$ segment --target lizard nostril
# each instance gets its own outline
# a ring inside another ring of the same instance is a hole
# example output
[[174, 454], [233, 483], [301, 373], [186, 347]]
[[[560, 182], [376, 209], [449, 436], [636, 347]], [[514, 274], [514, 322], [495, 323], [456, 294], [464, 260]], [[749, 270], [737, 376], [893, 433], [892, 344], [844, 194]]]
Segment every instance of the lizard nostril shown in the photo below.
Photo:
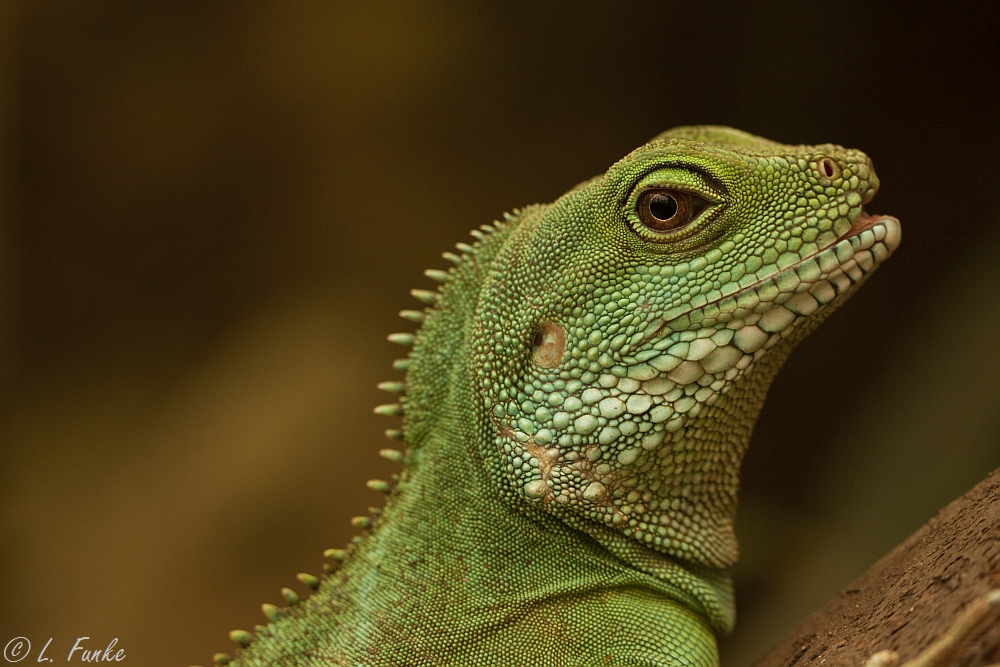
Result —
[[821, 158], [816, 165], [821, 178], [834, 179], [839, 175], [840, 170], [837, 164], [831, 158]]
[[545, 321], [539, 324], [535, 332], [532, 342], [532, 358], [540, 367], [551, 368], [558, 366], [564, 354], [566, 341], [565, 332], [562, 326], [555, 322]]

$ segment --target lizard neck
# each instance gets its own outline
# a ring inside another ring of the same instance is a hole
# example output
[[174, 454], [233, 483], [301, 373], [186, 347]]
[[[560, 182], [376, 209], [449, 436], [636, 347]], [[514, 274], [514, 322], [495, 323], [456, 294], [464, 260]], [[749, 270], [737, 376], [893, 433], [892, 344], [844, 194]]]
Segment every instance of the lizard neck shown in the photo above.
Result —
[[[480, 434], [469, 432], [471, 406], [468, 401], [448, 399], [439, 407], [437, 420], [420, 445], [411, 449], [399, 484], [373, 532], [359, 543], [329, 589], [339, 612], [340, 640], [349, 646], [378, 646], [391, 665], [394, 651], [450, 656], [499, 652], [513, 664], [529, 664], [536, 655], [574, 650], [593, 653], [595, 664], [607, 651], [609, 637], [632, 644], [651, 638], [658, 645], [668, 646], [677, 615], [687, 615], [707, 633], [729, 630], [733, 619], [731, 586], [724, 574], [686, 567], [633, 543], [631, 551], [575, 528], [556, 517], [528, 508], [516, 508], [497, 492], [481, 453]], [[404, 633], [417, 626], [427, 632]]]
[[[575, 614], [594, 602], [641, 590], [641, 600], [607, 608], [631, 610], [617, 627], [646, 622], [664, 627], [663, 618], [686, 609], [698, 614], [707, 631], [725, 632], [732, 628], [735, 616], [731, 581], [723, 570], [652, 549], [618, 528], [551, 512], [500, 492], [496, 474], [502, 464], [495, 445], [496, 427], [479, 392], [471, 349], [481, 292], [498, 253], [527, 219], [523, 216], [483, 238], [450, 275], [439, 301], [417, 336], [407, 380], [404, 426], [409, 451], [399, 483], [371, 533], [359, 541], [342, 569], [319, 594], [332, 597], [340, 639], [350, 645], [394, 646], [396, 628], [463, 628], [465, 635], [514, 646], [526, 636], [541, 636], [557, 621], [568, 634], [576, 645], [603, 642], [591, 624], [574, 622]], [[692, 538], [720, 540], [735, 559], [736, 543], [732, 533], [740, 462], [767, 388], [788, 352], [775, 349], [689, 426], [687, 438], [676, 443], [677, 461], [684, 461], [682, 448], [719, 450], [718, 465], [726, 480], [711, 497], [685, 498], [713, 525], [691, 524]], [[432, 632], [416, 641], [446, 642]], [[686, 474], [679, 463], [674, 478], [681, 485]], [[658, 630], [632, 627], [639, 634]]]
[[[578, 525], [498, 492], [496, 472], [502, 464], [495, 450], [495, 425], [478, 393], [471, 344], [480, 294], [496, 256], [513, 236], [522, 234], [546, 207], [532, 207], [482, 240], [451, 275], [442, 292], [440, 305], [432, 310], [417, 338], [408, 375], [405, 403], [405, 439], [410, 448], [401, 481], [375, 531], [357, 555], [367, 569], [415, 554], [432, 567], [410, 583], [397, 579], [379, 584], [406, 587], [431, 577], [465, 598], [483, 600], [487, 591], [507, 591], [507, 597], [491, 602], [493, 608], [502, 608], [531, 599], [536, 607], [543, 604], [538, 595], [581, 599], [580, 586], [596, 591], [622, 585], [623, 580], [654, 593], [655, 604], [680, 604], [700, 613], [716, 631], [728, 631], [735, 618], [730, 578], [718, 570], [680, 561], [652, 550], [612, 529], [588, 521]], [[440, 587], [423, 583], [419, 588], [438, 599]], [[464, 616], [482, 614], [482, 609], [462, 609]], [[736, 499], [723, 511], [729, 521]], [[433, 609], [434, 600], [426, 600], [420, 609]], [[391, 567], [394, 573], [408, 568]]]

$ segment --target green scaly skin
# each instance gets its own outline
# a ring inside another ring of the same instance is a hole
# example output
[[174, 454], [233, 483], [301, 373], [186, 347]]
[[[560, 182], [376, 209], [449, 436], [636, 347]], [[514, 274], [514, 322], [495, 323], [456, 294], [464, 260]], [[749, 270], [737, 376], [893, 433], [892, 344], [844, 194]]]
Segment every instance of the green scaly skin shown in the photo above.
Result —
[[[317, 584], [319, 590], [283, 609], [264, 606], [272, 622], [251, 634], [237, 632], [235, 665], [556, 666], [718, 665], [715, 634], [730, 631], [734, 621], [733, 592], [726, 570], [738, 557], [733, 528], [740, 462], [769, 385], [793, 346], [851, 294], [900, 243], [899, 221], [861, 211], [879, 186], [868, 157], [834, 145], [788, 146], [723, 127], [697, 126], [668, 131], [549, 205], [532, 205], [481, 231], [448, 271], [427, 274], [444, 283], [439, 294], [417, 293], [433, 306], [409, 319], [425, 321], [415, 336], [389, 337], [412, 346], [402, 404], [376, 410], [404, 416], [405, 466], [383, 512], [355, 523], [370, 528], [343, 553], [333, 552], [344, 565]], [[691, 205], [676, 229], [653, 230], [671, 209], [648, 202], [652, 190]], [[386, 390], [403, 391], [402, 383], [386, 383]]]

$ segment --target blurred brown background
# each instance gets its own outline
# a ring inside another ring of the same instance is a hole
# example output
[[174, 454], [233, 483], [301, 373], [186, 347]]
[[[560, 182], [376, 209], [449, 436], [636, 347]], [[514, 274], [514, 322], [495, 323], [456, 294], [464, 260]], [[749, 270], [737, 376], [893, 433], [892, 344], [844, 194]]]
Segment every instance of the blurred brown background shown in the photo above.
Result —
[[406, 293], [456, 240], [515, 206], [552, 199], [665, 128], [684, 123], [726, 123], [788, 143], [835, 141], [870, 153], [884, 185], [871, 210], [896, 214], [904, 223], [904, 245], [873, 281], [796, 352], [773, 390], [745, 464], [739, 630], [723, 644], [724, 664], [746, 663], [945, 504], [1000, 464], [1000, 244], [998, 188], [1000, 89], [997, 3], [772, 3], [120, 2], [5, 2], [0, 8], [0, 503], [0, 643], [24, 634], [39, 648], [50, 635], [60, 660], [77, 636], [88, 635], [94, 648], [117, 636], [131, 665], [209, 664], [212, 652], [231, 649], [226, 632], [263, 622], [260, 602], [277, 603], [297, 571], [318, 572], [323, 548], [344, 545], [354, 532], [348, 519], [380, 501], [362, 482], [392, 471], [376, 454], [389, 421], [370, 414], [397, 352], [384, 335], [405, 328], [394, 313], [414, 305]]

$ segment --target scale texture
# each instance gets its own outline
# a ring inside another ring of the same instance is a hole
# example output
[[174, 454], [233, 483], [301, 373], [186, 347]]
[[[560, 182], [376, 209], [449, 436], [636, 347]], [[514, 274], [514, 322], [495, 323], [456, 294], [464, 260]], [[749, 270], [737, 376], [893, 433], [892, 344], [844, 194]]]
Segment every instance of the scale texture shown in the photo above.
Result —
[[380, 385], [401, 399], [375, 411], [403, 418], [403, 428], [388, 435], [406, 443], [405, 452], [384, 449], [383, 455], [405, 464], [397, 480], [368, 482], [370, 487], [390, 494], [385, 508], [353, 520], [362, 532], [346, 550], [332, 549], [326, 576], [298, 578], [314, 591], [305, 598], [286, 588], [287, 608], [264, 606], [269, 624], [230, 634], [240, 647], [234, 656], [216, 655], [218, 665], [587, 666], [718, 665], [715, 635], [729, 631], [734, 621], [733, 592], [726, 570], [739, 556], [733, 529], [741, 460], [770, 382], [797, 342], [842, 303], [900, 243], [899, 221], [862, 211], [879, 186], [867, 155], [835, 145], [787, 146], [724, 127], [694, 126], [667, 131], [550, 204], [528, 206], [474, 232], [475, 244], [459, 244], [448, 271], [427, 271], [440, 289], [413, 293], [427, 308], [401, 314], [420, 325], [416, 333], [393, 334], [390, 340], [413, 348], [397, 366], [407, 377]]

